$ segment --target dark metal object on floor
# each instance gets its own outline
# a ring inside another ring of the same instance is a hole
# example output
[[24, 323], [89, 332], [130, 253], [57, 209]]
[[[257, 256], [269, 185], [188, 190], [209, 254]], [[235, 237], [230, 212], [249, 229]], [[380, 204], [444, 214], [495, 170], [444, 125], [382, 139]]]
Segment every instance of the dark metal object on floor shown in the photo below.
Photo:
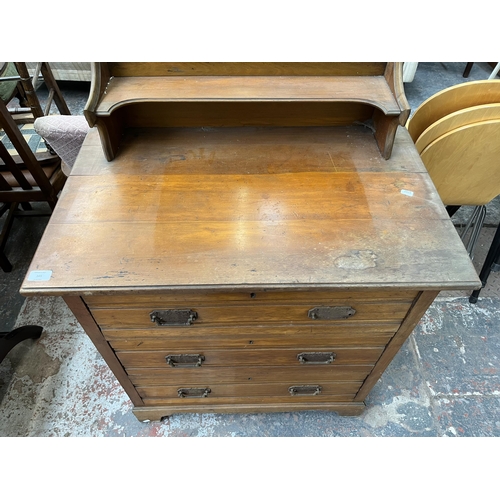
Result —
[[10, 332], [0, 332], [0, 364], [14, 346], [21, 342], [28, 339], [39, 339], [43, 331], [42, 327], [34, 325], [27, 325], [15, 329]]
[[492, 271], [497, 271], [500, 267], [500, 224], [495, 233], [494, 237], [487, 255], [481, 270], [479, 277], [482, 283], [482, 288], [473, 292], [469, 298], [469, 302], [473, 304], [477, 302], [481, 289], [485, 287], [489, 276]]

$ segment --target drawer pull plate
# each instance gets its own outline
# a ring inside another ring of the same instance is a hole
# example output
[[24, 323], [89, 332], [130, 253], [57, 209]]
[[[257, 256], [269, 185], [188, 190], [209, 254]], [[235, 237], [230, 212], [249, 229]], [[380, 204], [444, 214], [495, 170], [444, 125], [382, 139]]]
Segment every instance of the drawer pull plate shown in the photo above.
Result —
[[208, 394], [212, 392], [210, 388], [179, 388], [177, 392], [178, 393], [178, 397], [183, 398], [189, 397], [196, 398], [201, 398], [208, 397]]
[[332, 320], [347, 319], [355, 314], [356, 310], [351, 307], [347, 306], [321, 306], [308, 310], [308, 317], [314, 320]]
[[198, 316], [196, 311], [184, 309], [168, 309], [164, 310], [156, 310], [151, 312], [150, 315], [151, 321], [156, 323], [159, 326], [189, 326], [196, 320]]
[[318, 395], [322, 392], [322, 387], [318, 385], [307, 385], [303, 386], [293, 386], [289, 387], [289, 393], [293, 396], [301, 395], [306, 396], [313, 396]]
[[302, 364], [316, 365], [320, 365], [331, 364], [335, 360], [336, 354], [333, 352], [305, 352], [297, 355], [298, 361]]
[[173, 367], [200, 367], [205, 360], [205, 356], [198, 354], [180, 354], [178, 355], [168, 355], [165, 357], [167, 364]]

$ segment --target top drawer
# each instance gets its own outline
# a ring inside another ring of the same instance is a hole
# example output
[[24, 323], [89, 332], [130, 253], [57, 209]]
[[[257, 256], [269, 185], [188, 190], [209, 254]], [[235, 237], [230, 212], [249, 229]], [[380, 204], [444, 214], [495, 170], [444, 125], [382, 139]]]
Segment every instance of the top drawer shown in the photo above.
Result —
[[170, 294], [130, 296], [94, 296], [85, 298], [96, 320], [102, 328], [143, 328], [177, 326], [184, 325], [194, 327], [200, 325], [274, 323], [299, 324], [307, 323], [326, 324], [343, 322], [356, 323], [370, 321], [399, 322], [404, 318], [417, 294], [415, 291], [381, 292], [347, 292], [309, 291], [303, 292], [257, 291], [253, 292], [174, 292]]
[[150, 306], [158, 307], [171, 304], [184, 305], [191, 303], [207, 305], [225, 303], [244, 303], [269, 302], [276, 303], [319, 302], [327, 300], [344, 301], [354, 300], [364, 302], [392, 302], [397, 301], [412, 302], [419, 291], [399, 289], [390, 291], [375, 290], [371, 291], [325, 290], [276, 290], [257, 289], [248, 291], [234, 290], [225, 291], [213, 290], [178, 290], [160, 293], [135, 295], [131, 294], [123, 295], [90, 295], [83, 298], [90, 308], [128, 308]]

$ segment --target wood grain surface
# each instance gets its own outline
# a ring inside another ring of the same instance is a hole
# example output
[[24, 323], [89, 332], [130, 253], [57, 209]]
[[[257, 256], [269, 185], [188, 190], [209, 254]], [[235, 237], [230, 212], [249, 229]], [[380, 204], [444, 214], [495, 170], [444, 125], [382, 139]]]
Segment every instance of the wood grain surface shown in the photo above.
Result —
[[186, 101], [159, 100], [127, 101], [113, 108], [111, 114], [99, 115], [98, 122], [110, 127], [117, 123], [121, 125], [122, 133], [126, 133], [128, 128], [177, 127], [246, 127], [250, 126], [271, 127], [348, 126], [371, 121], [375, 108], [362, 101], [349, 102], [341, 100], [322, 101], [318, 100], [245, 100], [241, 99], [220, 102], [216, 100]]
[[[402, 320], [406, 314], [412, 302], [397, 302], [370, 303], [324, 301], [319, 304], [315, 303], [287, 305], [276, 305], [272, 304], [248, 306], [228, 305], [222, 304], [218, 306], [200, 306], [188, 303], [182, 308], [195, 310], [198, 316], [194, 324], [189, 326], [186, 330], [193, 328], [195, 324], [200, 326], [219, 325], [229, 323], [243, 325], [247, 324], [272, 323], [290, 324], [311, 323], [327, 325], [334, 325], [338, 323], [354, 323], [370, 321], [388, 322]], [[128, 309], [99, 309], [91, 310], [92, 314], [102, 328], [148, 328], [152, 325], [150, 313], [154, 310], [153, 306], [148, 308]], [[308, 310], [321, 305], [326, 306], [332, 306], [336, 305], [352, 307], [356, 311], [354, 315], [345, 320], [311, 320], [308, 316]]]
[[427, 146], [421, 153], [422, 158], [444, 203], [451, 205], [485, 205], [500, 194], [500, 120], [489, 120], [475, 123], [455, 129], [441, 136]]
[[[413, 173], [424, 168], [419, 158], [404, 153], [411, 146], [405, 131], [398, 137], [392, 158], [384, 164], [369, 133], [344, 129], [320, 130], [316, 154], [306, 161], [310, 130], [303, 136], [277, 129], [266, 139], [261, 131], [242, 129], [228, 133], [206, 134], [203, 144], [212, 143], [211, 149], [194, 153], [190, 148], [203, 133], [190, 131], [183, 146], [161, 155], [158, 149], [167, 130], [154, 135], [155, 148], [147, 149], [147, 134], [131, 135], [123, 153], [97, 176], [92, 173], [101, 168], [102, 153], [91, 136], [64, 190], [31, 269], [53, 271], [49, 282], [25, 282], [23, 292], [55, 293], [84, 291], [159, 290], [178, 287], [278, 286], [282, 284], [307, 287], [318, 285], [367, 287], [412, 285], [418, 289], [433, 287], [475, 287], [477, 276], [427, 174]], [[284, 163], [268, 164], [272, 148], [283, 151]], [[333, 154], [323, 147], [330, 131]], [[223, 150], [214, 162], [211, 151]], [[255, 159], [240, 163], [240, 159], [253, 156], [256, 150]], [[454, 268], [449, 267], [449, 255], [454, 255]], [[249, 147], [239, 152], [239, 140]], [[184, 153], [195, 165], [180, 159]]]
[[237, 404], [220, 403], [215, 405], [209, 401], [205, 401], [200, 404], [194, 405], [190, 404], [191, 400], [181, 405], [172, 406], [160, 405], [137, 407], [133, 407], [133, 412], [138, 420], [146, 422], [153, 420], [159, 420], [166, 416], [168, 416], [178, 413], [198, 413], [205, 412], [212, 413], [216, 411], [218, 413], [245, 413], [274, 412], [288, 412], [314, 410], [336, 412], [340, 415], [345, 416], [354, 416], [362, 414], [366, 408], [364, 403], [354, 402], [327, 402], [315, 400], [313, 401], [305, 401], [304, 399], [289, 401], [282, 403], [264, 401], [257, 399], [241, 401]]
[[373, 369], [373, 364], [364, 365], [298, 366], [294, 367], [280, 366], [267, 366], [264, 370], [262, 367], [250, 366], [239, 367], [233, 366], [204, 367], [203, 372], [199, 369], [180, 369], [176, 370], [169, 367], [161, 368], [129, 368], [127, 372], [131, 381], [137, 386], [156, 385], [176, 385], [180, 387], [188, 387], [200, 384], [234, 384], [280, 382], [290, 383], [290, 385], [310, 384], [329, 381], [337, 381], [362, 382]]
[[[214, 350], [209, 347], [199, 352], [192, 353], [180, 348], [166, 350], [146, 351], [117, 351], [116, 355], [126, 369], [133, 368], [160, 368], [168, 366], [173, 370], [196, 370], [199, 368], [171, 367], [167, 365], [166, 356], [180, 354], [196, 354], [203, 355], [205, 359], [198, 370], [202, 371], [209, 366], [302, 366], [307, 369], [314, 365], [301, 364], [296, 356], [304, 352], [317, 352], [299, 344], [296, 348], [262, 349], [230, 349]], [[331, 365], [324, 365], [325, 368], [335, 365], [368, 364], [375, 364], [383, 351], [384, 347], [361, 347], [351, 348], [331, 346], [328, 350], [317, 351], [327, 353], [334, 352], [335, 358]]]
[[[100, 291], [118, 294], [133, 288], [137, 291], [159, 291], [176, 288], [238, 287], [259, 288], [297, 286], [314, 288], [321, 285], [331, 288], [355, 287], [360, 288], [398, 287], [433, 288], [473, 288], [478, 286], [477, 275], [469, 259], [462, 255], [463, 246], [450, 220], [418, 220], [360, 219], [354, 223], [350, 220], [310, 220], [244, 221], [156, 223], [151, 222], [115, 223], [49, 224], [29, 270], [52, 270], [49, 281], [31, 281], [28, 275], [23, 285], [23, 293], [57, 294], [62, 293], [96, 293]], [[450, 255], [454, 256], [452, 268], [450, 264]]]
[[312, 76], [346, 76], [350, 75], [365, 76], [372, 76], [383, 75], [387, 64], [386, 62], [301, 62], [186, 62], [110, 62], [105, 64], [109, 69], [110, 75], [118, 77], [127, 76], [149, 76], [153, 77], [164, 76], [208, 76], [213, 75], [236, 76], [256, 76], [285, 75]]
[[299, 345], [309, 348], [315, 347], [324, 348], [334, 345], [343, 346], [361, 346], [366, 345], [381, 346], [386, 345], [401, 325], [398, 321], [393, 323], [371, 323], [350, 325], [320, 326], [290, 326], [286, 327], [273, 325], [204, 327], [188, 331], [182, 327], [163, 329], [142, 330], [132, 329], [103, 329], [103, 334], [114, 350], [148, 350], [165, 349], [181, 346], [194, 352], [209, 346], [213, 348], [244, 348], [248, 350], [266, 347], [293, 347]]
[[[210, 385], [211, 392], [208, 397], [211, 399], [220, 397], [227, 398], [251, 397], [260, 396], [271, 396], [285, 398], [290, 398], [289, 388], [292, 384], [284, 383], [271, 383], [267, 384], [246, 384], [222, 385], [214, 384]], [[167, 404], [174, 401], [165, 401], [166, 398], [179, 402], [178, 391], [179, 386], [139, 386], [137, 389], [139, 393], [144, 399], [145, 404]], [[359, 389], [360, 382], [321, 382], [321, 395], [337, 397], [337, 401], [352, 400]]]
[[500, 80], [484, 80], [463, 83], [443, 90], [435, 94], [425, 101], [417, 108], [407, 124], [408, 130], [414, 142], [416, 142], [422, 133], [431, 125], [440, 119], [454, 112], [474, 106], [500, 102]]
[[411, 302], [416, 296], [417, 291], [400, 289], [396, 290], [355, 291], [351, 290], [306, 290], [294, 289], [293, 291], [279, 290], [260, 290], [259, 292], [231, 290], [227, 291], [213, 290], [201, 290], [195, 291], [175, 290], [168, 293], [158, 294], [125, 295], [105, 296], [85, 296], [85, 301], [91, 309], [106, 308], [121, 308], [156, 307], [160, 308], [177, 307], [191, 302], [200, 305], [219, 305], [223, 303], [227, 305], [241, 304], [254, 305], [262, 303], [283, 304], [304, 303], [343, 302], [348, 303], [353, 300], [359, 302], [394, 302], [398, 301]]
[[400, 172], [427, 173], [425, 168], [406, 129], [398, 127], [395, 145], [390, 159], [384, 160], [380, 154], [371, 129], [361, 126], [346, 127], [267, 127], [134, 129], [126, 131], [121, 143], [120, 158], [108, 163], [103, 153], [97, 129], [91, 129], [86, 137], [72, 171], [72, 176], [130, 175], [205, 174], [278, 174], [308, 172]]
[[363, 401], [387, 368], [394, 357], [400, 349], [429, 307], [437, 296], [437, 292], [431, 291], [424, 291], [418, 296], [409, 312], [396, 333], [389, 342], [373, 370], [365, 380], [363, 384], [355, 398], [356, 401]]
[[[306, 172], [246, 175], [244, 174], [231, 175], [203, 174], [181, 175], [118, 175], [112, 184], [107, 176], [96, 176], [72, 177], [67, 181], [68, 187], [60, 201], [61, 209], [54, 215], [53, 222], [58, 224], [151, 222], [164, 223], [180, 222], [188, 225], [192, 222], [255, 221], [268, 222], [306, 220], [343, 220], [408, 218], [425, 220], [446, 218], [446, 212], [427, 174], [325, 172]], [[313, 204], [302, 201], [315, 198]], [[405, 195], [401, 192], [411, 192], [412, 196]], [[106, 199], [106, 210], [101, 209]], [[225, 186], [221, 190], [221, 180]]]
[[380, 109], [386, 115], [399, 115], [401, 111], [393, 94], [384, 76], [323, 76], [319, 77], [299, 76], [189, 76], [183, 78], [166, 76], [161, 78], [138, 76], [132, 77], [116, 77], [110, 80], [96, 110], [97, 115], [107, 115], [115, 108], [131, 101], [212, 101], [257, 100], [286, 101], [293, 100], [306, 101], [310, 100], [331, 101], [364, 102]]
[[496, 119], [500, 119], [500, 102], [498, 103], [486, 104], [463, 109], [449, 114], [435, 122], [422, 132], [415, 144], [416, 149], [420, 153], [430, 144], [437, 139], [447, 133], [464, 126], [480, 122]]

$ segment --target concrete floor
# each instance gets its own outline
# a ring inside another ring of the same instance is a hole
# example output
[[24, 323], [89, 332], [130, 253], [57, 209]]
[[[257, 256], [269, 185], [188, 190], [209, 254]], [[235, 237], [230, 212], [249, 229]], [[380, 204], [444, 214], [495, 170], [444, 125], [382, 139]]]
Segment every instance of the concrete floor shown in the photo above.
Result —
[[[14, 271], [0, 275], [0, 331], [26, 324], [38, 324], [44, 327], [44, 333], [39, 341], [25, 341], [14, 348], [0, 365], [0, 436], [500, 436], [500, 272], [492, 274], [476, 305], [469, 304], [467, 291], [442, 294], [436, 300], [368, 397], [366, 411], [360, 417], [341, 417], [329, 412], [305, 412], [240, 415], [176, 415], [161, 422], [141, 423], [132, 414], [130, 401], [62, 300], [57, 298], [36, 298], [24, 300], [17, 292], [47, 221], [42, 219], [16, 221], [6, 250], [14, 266]], [[405, 85], [407, 97], [413, 110], [431, 94], [457, 83], [487, 78], [492, 69], [485, 63], [476, 63], [467, 81], [461, 76], [466, 63], [420, 63], [414, 81]], [[488, 207], [488, 215], [474, 259], [475, 266], [479, 271], [500, 218], [499, 201], [495, 199]], [[63, 92], [74, 114], [81, 114], [89, 89], [79, 84], [63, 86]], [[457, 227], [464, 223], [465, 209], [461, 209], [454, 218]]]

